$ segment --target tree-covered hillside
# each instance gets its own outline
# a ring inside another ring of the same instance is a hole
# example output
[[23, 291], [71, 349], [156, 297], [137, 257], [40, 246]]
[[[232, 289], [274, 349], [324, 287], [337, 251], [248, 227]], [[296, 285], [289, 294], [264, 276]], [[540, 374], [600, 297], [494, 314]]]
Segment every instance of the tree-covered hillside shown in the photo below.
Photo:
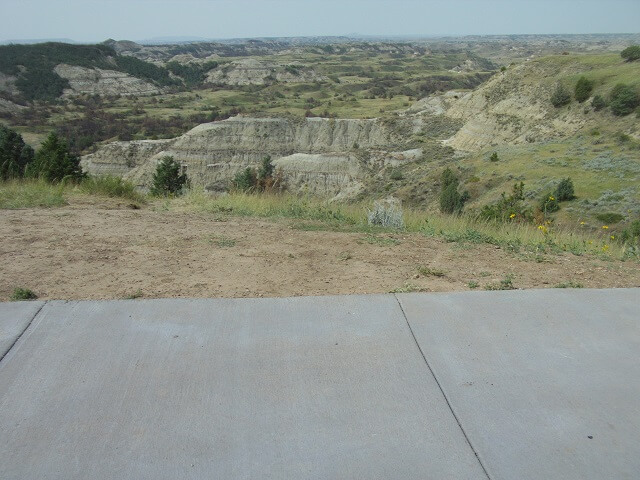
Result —
[[166, 69], [132, 57], [118, 55], [112, 47], [105, 45], [75, 45], [60, 43], [45, 43], [30, 45], [12, 45], [0, 46], [0, 72], [17, 77], [16, 86], [26, 100], [52, 100], [60, 96], [69, 83], [53, 70], [57, 64], [66, 64], [90, 68], [99, 68], [119, 71], [152, 82], [157, 85], [162, 86], [178, 85], [182, 83], [172, 78]]

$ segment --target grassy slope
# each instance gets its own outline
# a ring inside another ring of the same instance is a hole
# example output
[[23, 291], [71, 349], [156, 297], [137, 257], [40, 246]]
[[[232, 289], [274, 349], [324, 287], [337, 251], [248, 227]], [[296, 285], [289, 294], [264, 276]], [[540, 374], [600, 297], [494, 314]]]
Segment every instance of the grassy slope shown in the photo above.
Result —
[[[640, 143], [638, 126], [640, 122], [635, 114], [617, 118], [607, 110], [594, 112], [589, 101], [579, 105], [575, 100], [563, 109], [581, 120], [586, 120], [584, 127], [571, 137], [530, 144], [497, 146], [460, 158], [428, 153], [423, 161], [398, 168], [404, 178], [400, 181], [391, 179], [391, 169], [382, 173], [381, 178], [370, 192], [373, 197], [387, 193], [394, 194], [414, 205], [433, 210], [437, 209], [440, 172], [448, 166], [459, 172], [463, 183], [462, 188], [470, 191], [472, 198], [467, 208], [474, 209], [497, 200], [502, 192], [510, 192], [514, 182], [524, 181], [529, 200], [533, 205], [542, 195], [553, 190], [559, 179], [571, 177], [575, 184], [577, 199], [563, 204], [562, 208], [555, 216], [557, 222], [566, 226], [580, 225], [595, 232], [603, 225], [595, 216], [609, 211], [624, 214], [625, 220], [617, 227], [621, 227], [640, 217]], [[551, 86], [560, 81], [572, 90], [578, 78], [583, 75], [595, 82], [594, 93], [607, 98], [615, 83], [628, 83], [640, 89], [640, 62], [626, 63], [617, 55], [559, 55], [531, 61], [531, 68], [521, 81], [532, 84], [545, 83]], [[497, 162], [489, 162], [489, 156], [496, 151], [501, 159]]]

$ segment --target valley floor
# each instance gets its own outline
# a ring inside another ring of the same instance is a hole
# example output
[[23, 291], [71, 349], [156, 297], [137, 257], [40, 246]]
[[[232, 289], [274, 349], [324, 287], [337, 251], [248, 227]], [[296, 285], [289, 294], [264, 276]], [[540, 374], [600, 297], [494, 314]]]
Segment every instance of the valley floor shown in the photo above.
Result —
[[214, 218], [210, 214], [155, 211], [149, 208], [134, 211], [121, 201], [85, 199], [60, 208], [4, 210], [0, 218], [3, 241], [0, 245], [0, 300], [8, 300], [15, 287], [30, 288], [43, 299], [110, 299], [140, 297], [266, 297], [333, 294], [382, 293], [393, 291], [446, 291], [506, 288], [539, 288], [577, 286], [588, 288], [640, 286], [640, 269], [637, 262], [601, 259], [589, 255], [581, 256], [565, 253], [532, 256], [508, 251], [496, 245], [449, 243], [440, 238], [424, 236], [418, 233], [376, 234], [299, 230], [292, 220], [259, 220], [245, 217]]

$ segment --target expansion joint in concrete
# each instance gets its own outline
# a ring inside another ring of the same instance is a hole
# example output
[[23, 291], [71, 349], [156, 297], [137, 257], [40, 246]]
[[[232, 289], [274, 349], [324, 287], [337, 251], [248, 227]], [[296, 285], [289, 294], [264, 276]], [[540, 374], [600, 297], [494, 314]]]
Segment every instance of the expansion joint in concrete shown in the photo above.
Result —
[[473, 452], [487, 479], [492, 480], [489, 474], [470, 439], [464, 429], [461, 422], [435, 373], [432, 368], [412, 329], [411, 325], [400, 300], [395, 293], [393, 294], [396, 300], [404, 318], [415, 343], [430, 373], [434, 379], [445, 400], [447, 405], [460, 429], [467, 443]]
[[48, 303], [46, 300], [38, 309], [22, 331], [16, 338], [4, 354], [0, 358], [1, 363], [8, 354], [9, 354], [20, 339], [29, 328], [33, 322], [37, 317], [47, 303]]

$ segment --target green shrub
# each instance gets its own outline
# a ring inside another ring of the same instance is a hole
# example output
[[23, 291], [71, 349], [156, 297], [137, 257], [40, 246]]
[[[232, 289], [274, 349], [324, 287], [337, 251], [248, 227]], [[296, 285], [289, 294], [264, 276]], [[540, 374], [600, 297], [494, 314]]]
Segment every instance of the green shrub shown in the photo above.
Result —
[[624, 215], [618, 213], [612, 212], [606, 212], [602, 213], [596, 214], [596, 218], [600, 221], [606, 224], [614, 224], [618, 223], [624, 219]]
[[640, 244], [640, 220], [635, 220], [626, 228], [620, 234], [619, 238], [622, 243], [632, 244], [637, 243], [635, 244]]
[[564, 85], [558, 84], [555, 89], [551, 96], [551, 102], [554, 107], [559, 108], [568, 104], [571, 102], [571, 94]]
[[25, 288], [17, 287], [19, 288], [15, 288], [10, 298], [10, 300], [14, 301], [33, 300], [37, 299], [38, 297], [31, 289]]
[[575, 86], [574, 94], [577, 101], [581, 103], [585, 101], [589, 98], [594, 86], [594, 82], [590, 80], [583, 76], [581, 76], [578, 80]]
[[25, 176], [36, 178], [41, 178], [49, 182], [56, 182], [69, 179], [73, 181], [78, 181], [84, 177], [80, 164], [80, 157], [72, 155], [65, 140], [58, 137], [56, 133], [51, 133], [43, 143], [40, 148], [36, 153], [33, 161], [28, 164], [25, 171]]
[[491, 162], [495, 162], [499, 161], [499, 158], [497, 152], [493, 152], [489, 158], [489, 159]]
[[391, 172], [390, 177], [390, 179], [395, 181], [399, 181], [403, 179], [404, 178], [402, 173], [400, 170], [396, 169], [395, 169]]
[[502, 193], [499, 201], [493, 204], [483, 206], [478, 216], [482, 219], [489, 220], [505, 221], [510, 220], [529, 220], [531, 217], [530, 209], [524, 204], [524, 182], [514, 184], [511, 195], [507, 196], [505, 191]]
[[255, 190], [257, 181], [257, 174], [253, 168], [247, 167], [246, 169], [237, 173], [234, 177], [232, 184], [233, 189], [243, 192], [251, 192]]
[[440, 210], [444, 213], [460, 213], [469, 197], [468, 191], [461, 194], [458, 191], [458, 187], [459, 181], [456, 175], [448, 168], [443, 171], [441, 178]]
[[574, 186], [571, 178], [566, 178], [561, 181], [556, 188], [554, 196], [557, 201], [560, 202], [572, 200], [575, 198]]
[[164, 156], [157, 165], [156, 171], [153, 176], [151, 194], [155, 196], [163, 196], [178, 195], [182, 193], [183, 188], [187, 186], [187, 175], [180, 173], [180, 165], [170, 156]]
[[25, 143], [21, 135], [14, 131], [0, 124], [0, 179], [5, 181], [11, 179], [20, 178], [24, 176], [26, 166], [33, 161], [34, 155], [33, 149]]
[[629, 62], [633, 61], [638, 60], [640, 59], [640, 46], [636, 45], [635, 45], [625, 48], [621, 53], [621, 57], [626, 60], [625, 61]]
[[617, 84], [610, 93], [610, 106], [611, 110], [615, 115], [622, 116], [632, 113], [640, 104], [640, 97], [635, 88], [629, 85], [621, 84]]
[[557, 197], [550, 193], [543, 196], [540, 203], [539, 207], [540, 211], [546, 214], [555, 212], [560, 209], [559, 201]]
[[598, 111], [603, 109], [607, 106], [607, 102], [606, 101], [603, 97], [599, 95], [595, 95], [592, 100], [591, 104], [594, 109], [594, 110]]

